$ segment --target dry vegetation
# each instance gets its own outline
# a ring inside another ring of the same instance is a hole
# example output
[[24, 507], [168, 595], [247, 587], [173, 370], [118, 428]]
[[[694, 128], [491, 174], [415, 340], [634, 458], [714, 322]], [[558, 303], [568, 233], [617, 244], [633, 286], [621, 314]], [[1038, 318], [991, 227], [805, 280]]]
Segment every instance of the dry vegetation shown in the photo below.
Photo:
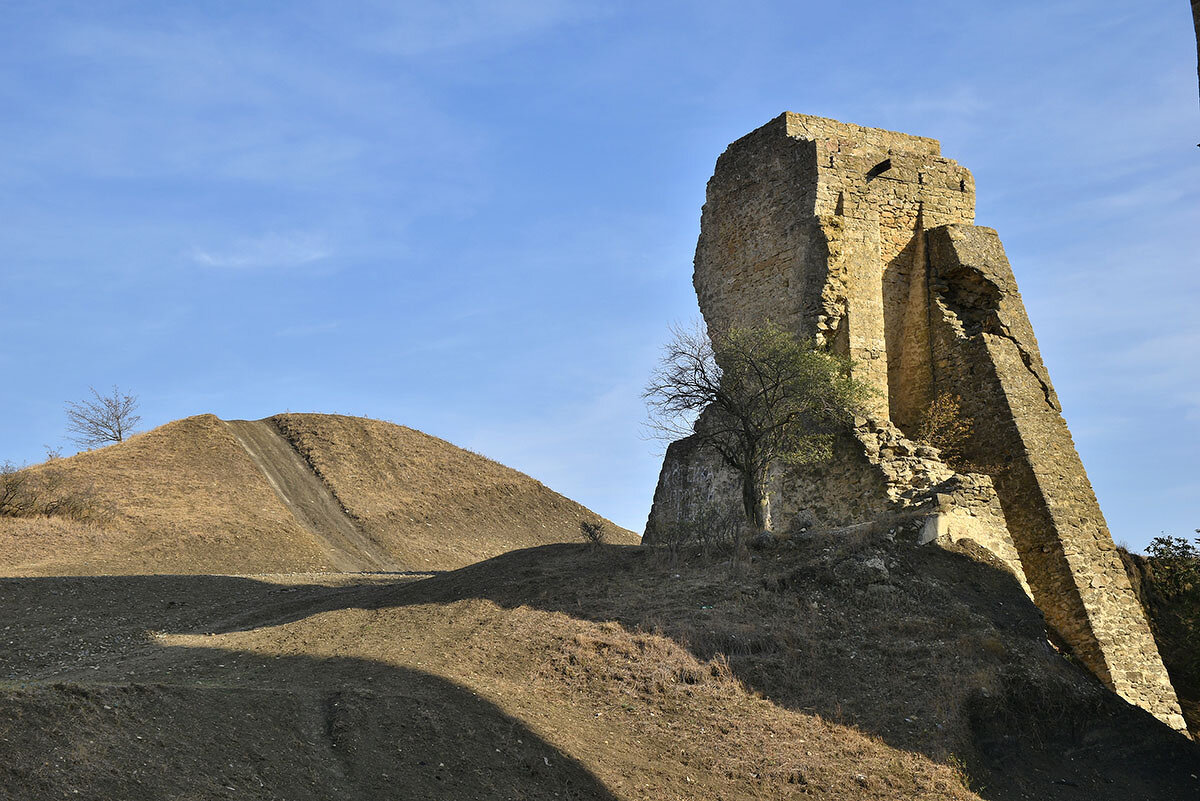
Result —
[[152, 577], [5, 580], [0, 585], [8, 647], [0, 659], [9, 686], [0, 701], [0, 784], [28, 789], [13, 798], [161, 798], [696, 799], [835, 798], [846, 799], [1195, 798], [1196, 747], [1110, 694], [1046, 645], [1038, 615], [1009, 575], [962, 554], [869, 538], [816, 537], [795, 547], [761, 553], [734, 576], [723, 562], [682, 552], [674, 566], [652, 549], [561, 545], [516, 552], [462, 570], [417, 580], [404, 578]]
[[[433, 569], [530, 543], [576, 541], [507, 553], [448, 573], [413, 575], [126, 575], [0, 579], [0, 797], [23, 801], [53, 798], [128, 799], [674, 799], [1169, 799], [1200, 797], [1200, 758], [1196, 746], [1110, 693], [1047, 644], [1042, 618], [1011, 575], [970, 544], [953, 551], [903, 542], [884, 529], [818, 532], [730, 561], [726, 540], [652, 548], [582, 543], [581, 521], [619, 542], [631, 536], [524, 475], [415, 431], [359, 418], [286, 414], [273, 419], [360, 527], [408, 561]], [[13, 573], [229, 572], [321, 570], [320, 553], [221, 421], [206, 415], [173, 423], [116, 446], [30, 469], [59, 471], [59, 488], [88, 487], [117, 511], [102, 523], [53, 516], [0, 518], [0, 557]]]
[[[0, 515], [0, 573], [10, 575], [94, 575], [99, 574], [312, 572], [332, 569], [328, 552], [294, 517], [222, 421], [210, 414], [179, 420], [118, 444], [29, 468], [16, 474], [39, 486], [53, 476], [60, 493], [84, 493], [100, 515], [63, 514], [61, 510], [40, 509], [19, 519]], [[523, 474], [411, 429], [371, 420], [324, 415], [284, 415], [274, 419], [328, 485], [349, 514], [406, 569], [455, 568], [514, 548], [579, 539], [579, 521], [597, 516]], [[612, 541], [637, 542], [635, 535], [609, 524]]]
[[[704, 661], [667, 637], [530, 606], [507, 607], [481, 598], [429, 602], [419, 594], [387, 602], [397, 585], [315, 589], [235, 579], [171, 577], [143, 586], [144, 578], [55, 580], [56, 597], [18, 628], [19, 647], [2, 668], [20, 667], [14, 687], [0, 694], [0, 784], [22, 790], [13, 798], [221, 798], [608, 799], [824, 797], [850, 799], [970, 799], [958, 772], [811, 713], [789, 710], [747, 688], [720, 658]], [[204, 595], [218, 617], [234, 604], [267, 606], [256, 621], [237, 616], [216, 627], [193, 607]], [[25, 638], [38, 623], [68, 613], [73, 619], [57, 639]], [[120, 611], [107, 627], [82, 617], [108, 602]], [[164, 633], [190, 623], [192, 629], [255, 627], [217, 635]], [[128, 608], [129, 598], [167, 598], [139, 615]], [[278, 608], [287, 596], [307, 596], [307, 602]]]
[[112, 516], [113, 510], [97, 498], [93, 487], [68, 479], [57, 464], [48, 464], [37, 470], [18, 469], [10, 463], [0, 464], [0, 518], [25, 518], [54, 517], [87, 522], [104, 522]]
[[995, 477], [1008, 468], [992, 459], [969, 455], [975, 450], [972, 446], [975, 430], [974, 420], [963, 411], [961, 396], [944, 392], [935, 397], [925, 409], [915, 433], [915, 438], [919, 443], [937, 448], [942, 460], [958, 473], [980, 473]]
[[915, 438], [920, 442], [938, 449], [942, 458], [950, 465], [962, 464], [966, 458], [966, 449], [973, 434], [973, 421], [962, 413], [960, 396], [944, 392], [932, 399], [921, 418]]
[[[413, 429], [367, 418], [314, 414], [283, 414], [270, 419], [316, 471], [354, 521], [392, 554], [396, 561], [417, 570], [457, 568], [516, 548], [580, 540], [580, 520], [599, 520], [593, 512], [551, 490], [530, 477], [484, 457]], [[607, 522], [608, 542], [632, 544], [639, 540], [635, 534]]]
[[698, 660], [721, 660], [744, 685], [780, 706], [853, 727], [904, 751], [919, 752], [963, 772], [969, 785], [991, 798], [1104, 798], [1175, 798], [1200, 793], [1200, 751], [1146, 714], [1114, 696], [1047, 644], [1042, 617], [1009, 573], [973, 545], [953, 552], [890, 541], [887, 536], [838, 532], [809, 537], [781, 550], [763, 552], [731, 576], [729, 566], [682, 555], [674, 569], [666, 553], [657, 558], [628, 550], [601, 580], [594, 562], [578, 581], [554, 582], [555, 562], [544, 555], [535, 570], [521, 552], [425, 582], [424, 593], [437, 598], [484, 595], [508, 607], [550, 608], [593, 620], [619, 622], [626, 630], [656, 632], [687, 648]]
[[[81, 524], [58, 516], [26, 521], [0, 520], [0, 569], [11, 575], [53, 574], [255, 572], [274, 570], [322, 570], [324, 556], [307, 532], [298, 526], [252, 462], [216, 416], [202, 415], [177, 421], [111, 446], [29, 468], [33, 475], [49, 470], [59, 471], [68, 484], [91, 487], [95, 498], [113, 511], [110, 520], [101, 524]], [[71, 541], [72, 531], [80, 540]]]

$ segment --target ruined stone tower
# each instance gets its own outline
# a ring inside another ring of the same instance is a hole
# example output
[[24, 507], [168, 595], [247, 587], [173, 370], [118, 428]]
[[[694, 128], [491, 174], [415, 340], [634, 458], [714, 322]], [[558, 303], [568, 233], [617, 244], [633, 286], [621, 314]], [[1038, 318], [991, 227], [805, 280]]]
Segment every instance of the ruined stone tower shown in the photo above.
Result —
[[[974, 225], [974, 184], [970, 172], [942, 156], [936, 140], [786, 113], [729, 146], [708, 185], [695, 261], [694, 283], [709, 332], [772, 321], [854, 358], [858, 376], [880, 390], [873, 413], [836, 447], [832, 463], [777, 471], [772, 478], [772, 511], [777, 530], [845, 527], [889, 519], [924, 541], [971, 539], [1006, 564], [1044, 613], [1050, 628], [1106, 686], [1180, 731], [1185, 729], [1176, 698], [1072, 440], [996, 231]], [[739, 478], [689, 437], [668, 447], [645, 537], [650, 543], [675, 524], [740, 506]], [[909, 439], [932, 399], [945, 391], [960, 396], [964, 413], [975, 421], [968, 455], [991, 475], [954, 473], [932, 449]]]

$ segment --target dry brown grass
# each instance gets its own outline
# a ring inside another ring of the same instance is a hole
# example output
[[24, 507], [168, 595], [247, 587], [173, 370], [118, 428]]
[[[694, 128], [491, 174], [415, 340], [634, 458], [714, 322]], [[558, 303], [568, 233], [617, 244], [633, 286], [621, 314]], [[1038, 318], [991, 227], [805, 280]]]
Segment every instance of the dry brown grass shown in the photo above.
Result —
[[[1145, 789], [1148, 798], [1168, 787], [1200, 790], [1185, 766], [1200, 764], [1200, 752], [1149, 716], [1125, 703], [1048, 646], [1042, 617], [1010, 574], [976, 558], [970, 546], [951, 551], [890, 541], [884, 531], [868, 537], [815, 536], [759, 555], [733, 572], [725, 561], [686, 554], [673, 563], [668, 553], [618, 549], [592, 557], [586, 550], [546, 549], [533, 553], [518, 552], [422, 583], [424, 599], [486, 597], [510, 609], [529, 605], [599, 622], [612, 621], [628, 632], [657, 634], [686, 649], [701, 665], [722, 664], [748, 689], [784, 709], [807, 713], [876, 736], [894, 748], [919, 752], [961, 773], [972, 787], [988, 786], [991, 798], [1055, 797], [1053, 783], [1086, 788], [1093, 798], [1126, 798]], [[604, 678], [617, 688], [637, 683], [610, 671]], [[678, 673], [668, 660], [654, 659], [670, 673]], [[868, 565], [881, 562], [887, 567], [886, 575]], [[396, 601], [416, 592], [414, 587], [397, 594]]]
[[[217, 573], [310, 572], [334, 569], [322, 544], [296, 520], [225, 425], [213, 415], [201, 415], [174, 422], [115, 445], [29, 468], [30, 473], [58, 471], [66, 487], [85, 487], [110, 514], [101, 525], [55, 517], [33, 517], [22, 522], [0, 519], [0, 575], [84, 575], [150, 573]], [[272, 419], [330, 487], [349, 515], [405, 569], [451, 569], [513, 549], [580, 539], [579, 521], [602, 519], [523, 474], [420, 432], [380, 421], [331, 415], [283, 415]], [[637, 536], [608, 523], [612, 542], [637, 542]]]
[[[350, 515], [374, 540], [383, 544], [396, 560], [412, 569], [453, 569], [515, 549], [552, 543], [580, 541], [580, 522], [603, 519], [523, 473], [413, 429], [367, 418], [317, 414], [283, 414], [270, 419], [309, 462]], [[609, 542], [635, 544], [638, 536], [605, 520]]]
[[[393, 576], [152, 576], [0, 579], [0, 791], [15, 799], [325, 798], [526, 799], [865, 799], [1184, 798], [1197, 796], [1196, 747], [1111, 694], [1048, 647], [1042, 619], [1010, 574], [973, 558], [970, 547], [950, 551], [893, 541], [883, 529], [851, 536], [814, 533], [730, 566], [718, 555], [611, 546], [561, 545], [523, 550], [422, 580]], [[57, 463], [113, 500], [119, 514], [108, 528], [54, 519], [0, 521], [0, 554], [33, 575], [76, 564], [124, 568], [150, 563], [194, 565], [237, 550], [246, 529], [267, 556], [273, 542], [289, 548], [289, 516], [220, 421], [207, 416], [180, 421], [117, 446]], [[406, 553], [433, 563], [539, 537], [577, 538], [581, 509], [530, 479], [422, 434], [372, 421], [296, 416], [281, 422], [356, 518], [378, 536], [427, 541]]]
[[309, 533], [300, 528], [249, 458], [215, 415], [202, 415], [177, 421], [133, 437], [125, 442], [30, 468], [34, 472], [51, 469], [61, 471], [67, 483], [93, 487], [95, 496], [113, 510], [112, 520], [102, 526], [83, 526], [53, 518], [0, 527], [0, 570], [9, 575], [160, 573], [234, 573], [325, 569], [324, 557]]
[[[165, 791], [195, 798], [258, 798], [321, 799], [332, 797], [446, 799], [506, 798], [671, 799], [972, 799], [954, 770], [817, 715], [786, 709], [741, 683], [720, 657], [702, 661], [669, 637], [522, 605], [510, 608], [483, 599], [427, 603], [419, 592], [406, 603], [375, 609], [358, 605], [389, 590], [381, 584], [351, 592], [327, 588], [325, 598], [342, 598], [332, 610], [311, 587], [296, 586], [317, 608], [295, 620], [222, 634], [169, 633], [180, 626], [203, 632], [236, 604], [248, 607], [285, 597], [288, 586], [230, 579], [222, 591], [202, 578], [171, 578], [171, 585], [54, 585], [53, 594], [37, 595], [35, 620], [22, 622], [17, 652], [0, 659], [0, 669], [20, 665], [21, 688], [1, 693], [0, 772], [24, 799], [80, 788], [82, 798], [158, 799]], [[45, 620], [61, 620], [58, 650], [26, 636]]]
[[0, 565], [18, 566], [14, 574], [36, 575], [43, 566], [52, 569], [60, 563], [64, 554], [83, 552], [101, 554], [108, 548], [119, 548], [123, 543], [118, 533], [95, 524], [70, 519], [36, 517], [32, 518], [0, 518]]
[[[675, 566], [644, 548], [557, 546], [517, 552], [469, 568], [417, 581], [386, 577], [281, 578], [187, 577], [9, 580], [0, 584], [0, 625], [10, 646], [0, 654], [0, 671], [11, 683], [0, 695], [0, 783], [28, 789], [19, 801], [81, 789], [82, 798], [281, 798], [554, 799], [867, 799], [1182, 798], [1195, 796], [1194, 747], [1110, 694], [1048, 649], [1036, 613], [1012, 578], [958, 554], [865, 540], [762, 553], [733, 579], [721, 562], [683, 556]], [[880, 552], [895, 566], [883, 596], [862, 580], [861, 561]]]

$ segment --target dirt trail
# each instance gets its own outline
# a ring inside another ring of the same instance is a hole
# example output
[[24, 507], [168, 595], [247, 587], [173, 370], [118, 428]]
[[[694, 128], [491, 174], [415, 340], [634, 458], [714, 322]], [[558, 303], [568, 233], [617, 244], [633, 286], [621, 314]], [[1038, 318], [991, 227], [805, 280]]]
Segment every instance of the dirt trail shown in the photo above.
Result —
[[360, 531], [328, 489], [307, 463], [279, 433], [270, 421], [229, 420], [223, 421], [265, 476], [279, 497], [300, 523], [312, 532], [326, 552], [334, 569], [348, 572], [390, 570], [397, 568], [376, 543]]

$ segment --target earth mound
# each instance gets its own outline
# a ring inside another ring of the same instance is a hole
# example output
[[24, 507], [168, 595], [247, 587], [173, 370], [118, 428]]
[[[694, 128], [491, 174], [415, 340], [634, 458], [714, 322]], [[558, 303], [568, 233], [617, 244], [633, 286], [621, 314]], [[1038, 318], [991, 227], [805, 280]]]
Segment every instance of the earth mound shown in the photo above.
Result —
[[[0, 517], [0, 575], [191, 574], [238, 574], [341, 571], [422, 571], [452, 569], [515, 548], [579, 539], [579, 521], [603, 519], [520, 472], [415, 430], [375, 420], [328, 415], [286, 414], [258, 421], [224, 421], [212, 415], [199, 415], [170, 423], [119, 444], [27, 468], [31, 476], [53, 475], [60, 490], [84, 493], [97, 514], [82, 520], [60, 514], [20, 518]], [[613, 542], [637, 542], [637, 536], [608, 522], [607, 527]]]
[[1011, 575], [967, 546], [954, 550], [837, 532], [761, 553], [751, 562], [640, 547], [556, 545], [511, 552], [464, 569], [426, 577], [385, 575], [12, 578], [0, 580], [0, 624], [9, 645], [0, 655], [0, 782], [16, 800], [49, 798], [186, 798], [651, 799], [824, 797], [842, 799], [1157, 799], [1197, 797], [1200, 753], [1194, 744], [1110, 692], [1047, 644], [1040, 615]]

